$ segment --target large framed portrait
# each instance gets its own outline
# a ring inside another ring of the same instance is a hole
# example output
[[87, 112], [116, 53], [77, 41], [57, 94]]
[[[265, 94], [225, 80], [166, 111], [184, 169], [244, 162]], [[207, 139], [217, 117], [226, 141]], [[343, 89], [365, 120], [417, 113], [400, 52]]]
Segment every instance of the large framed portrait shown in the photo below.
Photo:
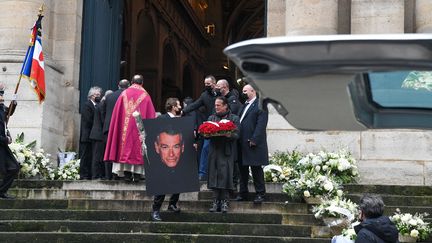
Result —
[[179, 118], [159, 118], [142, 120], [146, 134], [145, 142], [147, 147], [147, 158], [145, 158], [145, 167], [146, 189], [148, 195], [158, 195], [199, 191], [199, 185], [196, 150], [193, 145], [194, 141], [194, 122], [192, 117], [183, 117]]

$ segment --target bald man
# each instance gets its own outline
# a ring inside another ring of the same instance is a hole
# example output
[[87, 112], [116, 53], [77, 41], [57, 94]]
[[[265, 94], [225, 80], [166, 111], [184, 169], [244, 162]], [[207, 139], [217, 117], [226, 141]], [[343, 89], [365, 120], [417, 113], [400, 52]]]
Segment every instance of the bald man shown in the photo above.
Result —
[[239, 115], [240, 111], [241, 111], [242, 105], [239, 101], [238, 96], [235, 95], [234, 92], [230, 91], [230, 88], [229, 83], [226, 79], [222, 79], [217, 81], [215, 91], [218, 92], [228, 100], [229, 107], [232, 113], [238, 115]]

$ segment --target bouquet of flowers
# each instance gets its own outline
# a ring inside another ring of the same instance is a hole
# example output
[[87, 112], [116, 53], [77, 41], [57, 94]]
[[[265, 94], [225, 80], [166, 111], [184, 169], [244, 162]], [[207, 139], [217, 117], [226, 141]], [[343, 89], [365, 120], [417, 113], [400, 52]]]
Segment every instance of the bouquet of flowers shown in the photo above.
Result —
[[80, 178], [79, 171], [80, 163], [80, 159], [76, 160], [71, 160], [65, 164], [61, 167], [57, 168], [54, 172], [53, 177], [49, 179], [58, 180], [77, 180]]
[[314, 170], [318, 173], [323, 174], [328, 174], [334, 176], [338, 183], [344, 184], [353, 182], [358, 175], [358, 169], [356, 165], [356, 160], [352, 157], [350, 153], [344, 150], [340, 150], [338, 153], [334, 153], [321, 151], [317, 154], [309, 153], [298, 162], [298, 166], [303, 170]]
[[300, 178], [293, 179], [283, 185], [283, 191], [293, 197], [300, 195], [302, 195], [306, 198], [313, 197], [329, 197], [337, 195], [340, 186], [337, 182], [332, 176], [328, 175], [324, 175], [320, 174], [315, 171], [307, 171], [300, 175]]
[[413, 215], [408, 213], [401, 214], [401, 210], [397, 209], [394, 215], [389, 218], [396, 226], [398, 230], [400, 235], [405, 236], [410, 236], [418, 240], [424, 240], [428, 238], [432, 230], [430, 224], [424, 221], [424, 217], [428, 216], [427, 212], [422, 214], [417, 213]]
[[229, 120], [223, 119], [218, 122], [208, 121], [207, 121], [200, 125], [198, 129], [199, 134], [200, 134], [204, 137], [208, 138], [209, 137], [220, 136], [224, 136], [233, 132], [237, 129], [236, 125], [231, 121]]
[[265, 182], [287, 182], [291, 179], [298, 176], [297, 172], [295, 168], [297, 163], [302, 156], [299, 152], [295, 151], [290, 152], [276, 152], [272, 154], [269, 154], [269, 164], [263, 168], [264, 172]]
[[39, 149], [34, 152], [36, 141], [26, 144], [24, 144], [24, 134], [22, 133], [18, 135], [14, 142], [9, 145], [9, 147], [17, 159], [21, 166], [20, 177], [23, 178], [40, 177], [44, 179], [52, 179], [54, 175], [54, 171], [49, 160], [49, 154], [45, 154], [43, 149]]
[[358, 205], [350, 200], [341, 198], [342, 193], [341, 189], [337, 191], [338, 196], [331, 199], [324, 199], [322, 203], [316, 206], [313, 206], [312, 211], [314, 214], [315, 218], [321, 219], [330, 217], [335, 218], [345, 218], [351, 221], [357, 218], [358, 211], [357, 209]]

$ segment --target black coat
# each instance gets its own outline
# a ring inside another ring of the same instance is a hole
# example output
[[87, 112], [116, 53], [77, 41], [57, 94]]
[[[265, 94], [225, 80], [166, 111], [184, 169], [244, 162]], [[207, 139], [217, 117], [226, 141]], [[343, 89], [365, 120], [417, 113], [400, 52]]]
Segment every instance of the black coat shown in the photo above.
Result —
[[222, 119], [226, 119], [232, 121], [237, 127], [236, 131], [229, 137], [219, 136], [221, 137], [210, 137], [210, 143], [208, 159], [208, 180], [207, 185], [209, 189], [234, 189], [233, 180], [234, 162], [237, 158], [237, 142], [238, 136], [239, 118], [236, 114], [229, 113], [227, 116], [222, 118], [216, 115], [211, 115], [208, 120], [217, 122]]
[[227, 95], [224, 96], [228, 99], [228, 102], [230, 109], [232, 113], [239, 116], [242, 108], [242, 104], [240, 102], [238, 98], [234, 93], [235, 92], [230, 91]]
[[103, 125], [103, 121], [101, 113], [101, 106], [103, 105], [104, 101], [104, 100], [97, 104], [94, 111], [93, 127], [92, 125], [92, 127], [89, 138], [92, 140], [97, 141], [103, 141], [103, 131], [102, 133]]
[[4, 106], [0, 106], [0, 173], [4, 174], [8, 170], [10, 170], [18, 168], [18, 163], [8, 145], [8, 138], [6, 134], [6, 130], [7, 130], [5, 122], [6, 112], [6, 110]]
[[[240, 124], [240, 130], [239, 147], [240, 153], [239, 160], [243, 166], [247, 166], [245, 165], [251, 166], [268, 165], [269, 161], [268, 156], [268, 151], [266, 133], [266, 128], [268, 121], [268, 114], [266, 111], [259, 109], [258, 104], [258, 98], [256, 98], [247, 111], [243, 119]], [[256, 146], [250, 147], [249, 145], [249, 141], [255, 142]], [[245, 104], [239, 116], [241, 117], [242, 113], [246, 106]]]
[[93, 126], [94, 115], [95, 107], [92, 102], [91, 100], [87, 100], [84, 104], [82, 108], [81, 115], [81, 121], [80, 138], [80, 142], [91, 142], [90, 139], [90, 133]]
[[183, 109], [183, 112], [186, 114], [192, 111], [196, 110], [202, 106], [204, 106], [206, 110], [205, 114], [207, 119], [211, 114], [215, 113], [214, 112], [215, 100], [217, 96], [216, 93], [212, 92], [204, 91], [198, 99]]
[[356, 243], [393, 243], [398, 242], [398, 231], [395, 225], [390, 220], [387, 216], [380, 216], [382, 217], [367, 219], [360, 224], [354, 227], [357, 234]]
[[106, 137], [108, 133], [114, 107], [120, 95], [124, 90], [125, 89], [119, 89], [110, 94], [106, 96], [105, 101], [102, 105], [101, 108], [101, 114], [103, 121], [104, 119], [103, 126], [102, 132]]

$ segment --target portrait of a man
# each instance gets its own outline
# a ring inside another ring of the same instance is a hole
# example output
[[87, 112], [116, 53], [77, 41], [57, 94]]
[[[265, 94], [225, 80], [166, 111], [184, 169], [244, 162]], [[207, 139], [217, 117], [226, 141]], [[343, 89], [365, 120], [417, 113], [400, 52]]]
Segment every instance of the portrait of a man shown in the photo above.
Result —
[[193, 145], [194, 141], [194, 123], [191, 117], [185, 117], [177, 118], [167, 119], [145, 119], [143, 122], [146, 132], [147, 160], [144, 164], [145, 169], [146, 191], [148, 195], [159, 195], [199, 191], [199, 185], [196, 150]]
[[184, 152], [184, 146], [182, 134], [178, 131], [171, 128], [163, 131], [158, 135], [154, 144], [156, 153], [160, 156], [161, 162], [165, 164], [167, 167], [172, 168], [176, 167], [181, 157]]

